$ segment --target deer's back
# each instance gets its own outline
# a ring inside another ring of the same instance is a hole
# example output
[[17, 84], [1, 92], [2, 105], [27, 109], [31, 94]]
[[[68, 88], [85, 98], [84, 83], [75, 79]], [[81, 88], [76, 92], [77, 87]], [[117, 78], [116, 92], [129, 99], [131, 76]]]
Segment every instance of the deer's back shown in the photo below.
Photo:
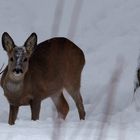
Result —
[[32, 85], [33, 83], [34, 87], [39, 89], [43, 91], [43, 90], [47, 90], [50, 94], [56, 90], [56, 91], [62, 88], [63, 88], [65, 82], [74, 80], [81, 75], [81, 72], [85, 63], [85, 60], [84, 55], [81, 49], [77, 47], [74, 43], [69, 40], [65, 38], [53, 38], [51, 39], [46, 41], [39, 44], [38, 45], [35, 50], [31, 58], [30, 59], [29, 67], [29, 71], [32, 81]]

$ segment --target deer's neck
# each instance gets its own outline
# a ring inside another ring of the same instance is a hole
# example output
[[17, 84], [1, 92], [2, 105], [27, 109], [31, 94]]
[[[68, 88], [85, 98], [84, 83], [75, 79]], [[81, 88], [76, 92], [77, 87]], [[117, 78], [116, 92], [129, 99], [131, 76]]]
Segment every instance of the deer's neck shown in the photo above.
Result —
[[20, 95], [23, 88], [23, 80], [20, 80], [16, 81], [11, 79], [8, 75], [8, 73], [5, 78], [4, 84], [4, 88], [6, 92], [6, 93], [11, 94], [16, 94]]

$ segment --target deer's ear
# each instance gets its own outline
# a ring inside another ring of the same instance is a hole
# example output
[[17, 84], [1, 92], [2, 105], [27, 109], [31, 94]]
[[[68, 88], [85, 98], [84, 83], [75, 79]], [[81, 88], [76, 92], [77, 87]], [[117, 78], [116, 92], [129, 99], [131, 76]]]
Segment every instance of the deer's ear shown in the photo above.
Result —
[[8, 53], [12, 51], [14, 47], [15, 47], [14, 42], [13, 40], [7, 32], [4, 32], [2, 36], [2, 45], [5, 51], [6, 50]]
[[32, 33], [28, 38], [25, 43], [24, 45], [26, 49], [26, 50], [29, 54], [33, 54], [32, 53], [37, 44], [37, 37], [36, 33]]

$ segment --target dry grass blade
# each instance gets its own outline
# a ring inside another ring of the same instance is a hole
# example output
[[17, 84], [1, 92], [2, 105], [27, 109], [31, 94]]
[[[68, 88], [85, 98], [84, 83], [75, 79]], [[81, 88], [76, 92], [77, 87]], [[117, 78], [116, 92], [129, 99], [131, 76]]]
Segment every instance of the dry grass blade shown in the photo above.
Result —
[[[53, 120], [53, 127], [52, 136], [51, 140], [61, 140], [62, 133], [61, 132], [61, 124], [62, 126], [61, 122], [62, 123], [60, 119], [56, 119], [55, 116], [54, 118], [56, 110], [54, 108], [53, 110], [53, 114], [52, 112]], [[65, 133], [64, 131], [63, 133]], [[55, 111], [55, 112], [54, 113], [54, 111]]]
[[[83, 0], [77, 0], [74, 6], [73, 12], [71, 17], [71, 21], [68, 33], [68, 37], [73, 38], [75, 34], [78, 21], [79, 17], [83, 2]], [[52, 36], [57, 36], [59, 32], [60, 24], [62, 17], [64, 4], [64, 0], [59, 0], [57, 3], [57, 5], [55, 11], [54, 19], [52, 29]], [[61, 127], [62, 123], [61, 120], [56, 120], [54, 117], [53, 121], [54, 119], [54, 124], [52, 136], [52, 140], [61, 140]], [[55, 115], [53, 114], [52, 114], [53, 116]], [[64, 131], [63, 133], [65, 133]]]
[[0, 74], [1, 74], [5, 71], [3, 70], [2, 70], [4, 66], [4, 63], [0, 69]]
[[60, 24], [62, 17], [64, 4], [65, 0], [58, 0], [57, 3], [55, 11], [54, 19], [52, 27], [52, 36], [57, 36], [59, 32]]
[[105, 134], [106, 136], [108, 129], [104, 126], [106, 126], [106, 123], [108, 119], [108, 115], [112, 110], [112, 106], [114, 103], [115, 95], [118, 85], [119, 81], [121, 77], [122, 71], [123, 73], [124, 59], [122, 57], [118, 57], [115, 71], [113, 73], [108, 86], [108, 91], [107, 100], [107, 104], [105, 106], [105, 115], [102, 120], [103, 123], [102, 123], [100, 127], [100, 131], [99, 136], [97, 140], [105, 140]]
[[68, 33], [68, 37], [71, 39], [73, 39], [75, 35], [76, 31], [76, 30], [78, 23], [79, 18], [83, 3], [83, 0], [76, 0], [75, 3], [73, 10], [72, 16], [71, 17], [71, 21]]

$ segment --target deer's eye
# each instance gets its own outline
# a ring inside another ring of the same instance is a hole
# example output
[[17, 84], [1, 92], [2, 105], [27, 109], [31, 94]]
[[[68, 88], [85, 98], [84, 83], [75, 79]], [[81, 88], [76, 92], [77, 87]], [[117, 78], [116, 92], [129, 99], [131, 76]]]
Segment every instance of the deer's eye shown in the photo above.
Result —
[[10, 59], [10, 60], [12, 63], [14, 59], [13, 58], [12, 56]]
[[27, 58], [26, 58], [22, 61], [27, 62]]

